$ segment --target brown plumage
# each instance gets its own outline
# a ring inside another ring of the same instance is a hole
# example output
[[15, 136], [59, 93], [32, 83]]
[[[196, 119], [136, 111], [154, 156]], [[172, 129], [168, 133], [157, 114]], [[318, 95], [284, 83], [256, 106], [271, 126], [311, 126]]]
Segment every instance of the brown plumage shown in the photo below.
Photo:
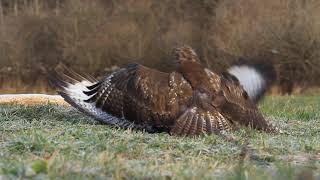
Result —
[[107, 124], [119, 126], [125, 128], [143, 129], [149, 132], [166, 132], [177, 135], [187, 135], [191, 136], [198, 135], [205, 133], [211, 134], [212, 133], [218, 134], [222, 132], [237, 129], [239, 125], [250, 126], [256, 129], [271, 132], [276, 130], [273, 126], [266, 121], [258, 110], [256, 104], [251, 100], [246, 92], [242, 87], [236, 77], [230, 74], [219, 75], [213, 72], [201, 65], [196, 54], [193, 49], [187, 46], [173, 49], [173, 56], [176, 63], [176, 71], [169, 73], [162, 72], [137, 64], [132, 64], [109, 75], [99, 81], [93, 78], [75, 73], [62, 66], [57, 67], [55, 73], [51, 75], [51, 83], [58, 88], [61, 95], [66, 101], [84, 113], [89, 115], [102, 122]]

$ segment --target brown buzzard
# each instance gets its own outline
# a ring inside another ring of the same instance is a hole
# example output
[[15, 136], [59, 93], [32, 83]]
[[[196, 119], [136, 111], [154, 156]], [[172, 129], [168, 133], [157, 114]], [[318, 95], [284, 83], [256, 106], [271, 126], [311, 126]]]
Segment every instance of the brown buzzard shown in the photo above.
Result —
[[253, 68], [246, 66], [237, 66], [229, 70], [230, 73], [217, 74], [200, 64], [198, 56], [193, 49], [187, 46], [173, 49], [173, 58], [176, 64], [176, 71], [169, 73], [165, 73], [137, 64], [130, 64], [126, 68], [120, 69], [100, 80], [95, 79], [86, 75], [81, 75], [70, 70], [62, 66], [58, 66], [50, 78], [53, 85], [59, 89], [59, 94], [69, 103], [80, 111], [88, 115], [105, 124], [114, 125], [125, 128], [144, 130], [148, 132], [166, 132], [176, 135], [184, 135], [193, 136], [205, 133], [209, 134], [213, 133], [217, 134], [222, 132], [235, 130], [240, 126], [249, 126], [256, 129], [271, 132], [277, 130], [271, 124], [267, 122], [259, 111], [254, 101], [263, 93], [266, 88], [266, 83], [262, 74]]

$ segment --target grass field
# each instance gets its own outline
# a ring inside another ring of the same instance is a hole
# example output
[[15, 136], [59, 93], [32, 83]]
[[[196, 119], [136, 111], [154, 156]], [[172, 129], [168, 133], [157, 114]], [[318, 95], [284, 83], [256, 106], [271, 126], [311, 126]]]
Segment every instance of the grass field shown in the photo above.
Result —
[[207, 136], [195, 138], [172, 137], [166, 134], [151, 134], [113, 128], [96, 123], [89, 118], [83, 116], [71, 108], [64, 108], [51, 105], [47, 106], [28, 107], [20, 106], [0, 106], [0, 179], [30, 178], [35, 179], [103, 179], [107, 178], [122, 179], [219, 179], [286, 179], [311, 178], [320, 179], [320, 96], [301, 96], [299, 97], [268, 97], [261, 103], [260, 107], [264, 114], [282, 129], [283, 133], [276, 135], [264, 134], [247, 128], [233, 134], [241, 142], [237, 144], [226, 142], [221, 138], [214, 136]]

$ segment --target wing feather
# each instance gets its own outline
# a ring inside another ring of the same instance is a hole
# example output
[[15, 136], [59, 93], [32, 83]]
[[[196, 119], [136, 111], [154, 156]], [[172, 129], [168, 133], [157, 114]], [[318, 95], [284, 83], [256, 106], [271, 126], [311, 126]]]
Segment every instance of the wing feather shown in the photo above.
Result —
[[190, 112], [186, 111], [176, 120], [176, 123], [172, 130], [170, 131], [174, 131], [176, 135], [177, 134], [179, 135], [183, 133], [183, 131], [188, 125], [189, 124], [191, 123], [191, 119], [192, 119], [190, 115], [189, 117], [189, 113]]
[[[184, 125], [182, 126], [181, 131], [177, 134], [181, 135], [185, 135], [188, 134], [190, 128], [192, 124], [195, 114], [191, 112], [187, 111], [186, 114], [188, 116], [184, 117], [179, 117], [179, 121], [182, 122], [183, 122]], [[173, 132], [176, 130], [171, 131]]]
[[108, 76], [101, 82], [97, 85], [92, 85], [88, 87], [89, 91], [85, 92], [88, 95], [92, 95], [92, 97], [85, 101], [96, 105], [96, 107], [117, 117], [124, 118], [132, 122], [146, 127], [150, 126], [161, 129], [169, 129], [180, 111], [180, 104], [186, 104], [192, 96], [192, 90], [190, 85], [183, 78], [179, 73], [165, 73], [150, 69], [141, 65], [133, 64]]
[[207, 110], [207, 113], [205, 117], [206, 125], [206, 132], [212, 132], [214, 128], [213, 125], [213, 121], [212, 123], [210, 116], [210, 114]]
[[197, 112], [193, 117], [191, 124], [189, 128], [189, 132], [188, 130], [187, 135], [192, 136], [196, 135], [197, 124], [199, 116], [199, 115]]

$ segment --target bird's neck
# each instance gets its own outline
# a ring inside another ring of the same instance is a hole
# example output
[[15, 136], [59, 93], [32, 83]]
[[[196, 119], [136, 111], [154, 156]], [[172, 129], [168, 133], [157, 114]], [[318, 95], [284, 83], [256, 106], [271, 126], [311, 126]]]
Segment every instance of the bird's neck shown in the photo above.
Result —
[[207, 76], [204, 70], [204, 67], [199, 63], [195, 61], [183, 61], [178, 64], [177, 71], [182, 74], [185, 79], [190, 83], [193, 88], [198, 89], [196, 88], [201, 88], [206, 81]]

